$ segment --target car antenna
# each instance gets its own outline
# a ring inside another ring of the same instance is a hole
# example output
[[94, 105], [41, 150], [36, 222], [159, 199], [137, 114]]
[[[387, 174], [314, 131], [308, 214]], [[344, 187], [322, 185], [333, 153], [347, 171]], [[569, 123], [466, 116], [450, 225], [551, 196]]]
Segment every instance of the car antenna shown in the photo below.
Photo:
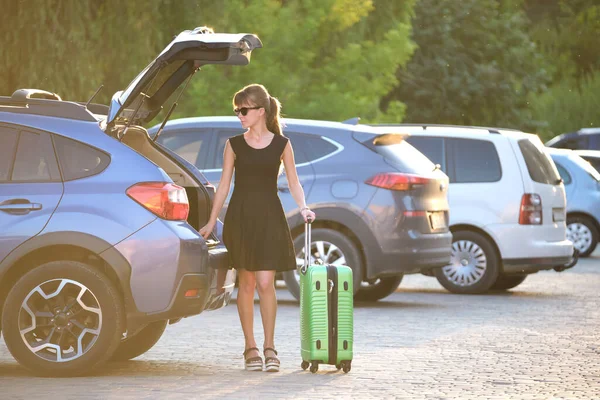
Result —
[[172, 113], [178, 104], [178, 102], [182, 94], [185, 90], [187, 87], [193, 76], [200, 68], [201, 67], [196, 67], [194, 71], [189, 77], [184, 85], [180, 91], [175, 101], [171, 106], [159, 128], [156, 133], [156, 134], [152, 140], [155, 142], [162, 132], [164, 127], [166, 124]]
[[103, 87], [105, 85], [101, 84], [98, 88], [85, 105], [84, 107], [87, 109], [87, 108], [91, 102], [93, 100]]

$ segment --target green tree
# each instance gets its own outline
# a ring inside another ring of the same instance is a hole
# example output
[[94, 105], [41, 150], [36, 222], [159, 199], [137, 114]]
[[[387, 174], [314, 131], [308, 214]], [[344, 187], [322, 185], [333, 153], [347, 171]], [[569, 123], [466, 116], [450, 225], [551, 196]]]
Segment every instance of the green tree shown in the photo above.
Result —
[[546, 92], [540, 95], [532, 95], [530, 99], [530, 106], [534, 118], [544, 122], [538, 131], [543, 140], [548, 140], [554, 136], [562, 133], [575, 131], [581, 128], [600, 127], [600, 115], [598, 111], [600, 107], [600, 70], [594, 73], [578, 80], [574, 77], [564, 79], [554, 85]]
[[0, 72], [4, 78], [0, 82], [0, 94], [9, 95], [17, 88], [39, 88], [58, 93], [63, 99], [86, 101], [101, 84], [105, 85], [97, 100], [106, 103], [114, 92], [122, 88], [151, 60], [170, 38], [157, 24], [161, 21], [162, 7], [166, 2], [124, 2], [117, 0], [82, 1], [77, 0], [25, 0], [5, 2], [2, 17], [3, 34], [0, 45]]
[[413, 23], [414, 39], [419, 47], [406, 67], [397, 71], [401, 83], [383, 102], [384, 108], [390, 100], [399, 100], [407, 104], [407, 121], [414, 122], [442, 123], [476, 125], [490, 125], [531, 129], [533, 124], [527, 102], [528, 94], [542, 91], [549, 79], [549, 72], [542, 57], [527, 32], [527, 20], [519, 9], [514, 7], [515, 2], [500, 3], [495, 0], [422, 0], [418, 3]]
[[590, 76], [595, 71], [600, 70], [600, 5], [597, 0], [524, 0], [524, 7], [529, 18], [532, 22], [531, 35], [557, 67], [555, 71], [555, 81], [557, 82], [564, 78], [570, 80], [571, 75], [579, 79]]
[[[391, 90], [397, 83], [396, 70], [407, 62], [414, 49], [410, 38], [410, 17], [413, 1], [405, 2], [401, 7], [395, 6], [393, 0], [382, 1], [375, 3], [369, 0], [289, 0], [284, 2], [271, 0], [256, 0], [251, 2], [232, 0], [215, 5], [210, 9], [213, 19], [206, 22], [217, 31], [255, 32], [263, 40], [264, 48], [253, 52], [251, 65], [243, 68], [235, 67], [207, 66], [194, 81], [177, 115], [207, 115], [230, 114], [232, 95], [243, 86], [255, 82], [263, 83], [272, 94], [283, 102], [283, 114], [290, 117], [341, 120], [358, 116], [367, 120], [402, 119], [404, 107], [397, 101], [384, 114], [379, 107], [380, 98]], [[397, 12], [391, 16], [384, 11], [392, 8]], [[378, 21], [373, 21], [372, 16], [377, 16]]]
[[157, 0], [148, 2], [111, 0], [25, 0], [9, 2], [2, 15], [2, 24], [5, 34], [0, 45], [0, 72], [4, 78], [0, 83], [0, 94], [8, 95], [18, 88], [35, 87], [59, 93], [64, 99], [87, 100], [100, 84], [106, 85], [95, 101], [107, 104], [113, 93], [124, 88], [178, 32], [198, 26], [210, 26], [217, 32], [254, 32], [263, 40], [264, 48], [253, 53], [252, 63], [247, 67], [205, 66], [192, 83], [175, 116], [230, 114], [232, 94], [244, 85], [254, 82], [262, 83], [283, 102], [285, 115], [338, 120], [358, 116], [371, 120], [402, 119], [404, 108], [402, 103], [394, 101], [384, 114], [379, 108], [379, 99], [399, 83], [394, 72], [407, 62], [415, 48], [410, 39], [410, 19], [415, 1], [368, 0], [230, 0], [223, 2], [208, 0]]

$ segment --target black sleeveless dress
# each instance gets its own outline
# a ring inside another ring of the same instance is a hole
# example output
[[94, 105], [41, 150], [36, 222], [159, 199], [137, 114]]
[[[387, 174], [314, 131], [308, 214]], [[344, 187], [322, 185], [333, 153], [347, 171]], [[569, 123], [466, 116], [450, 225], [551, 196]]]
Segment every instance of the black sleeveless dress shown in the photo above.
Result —
[[226, 212], [224, 224], [223, 239], [230, 258], [232, 268], [254, 271], [269, 270], [284, 271], [297, 269], [291, 234], [281, 202], [278, 196], [277, 181], [283, 151], [289, 139], [276, 133], [268, 147], [256, 149], [248, 145], [242, 133], [229, 139], [230, 144], [235, 154], [235, 167], [234, 190]]

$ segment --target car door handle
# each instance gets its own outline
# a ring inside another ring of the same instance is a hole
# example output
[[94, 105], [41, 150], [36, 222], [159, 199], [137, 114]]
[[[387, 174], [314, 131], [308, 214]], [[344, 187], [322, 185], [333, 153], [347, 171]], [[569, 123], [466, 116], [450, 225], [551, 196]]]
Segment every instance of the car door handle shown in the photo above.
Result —
[[277, 189], [279, 192], [288, 193], [290, 192], [289, 187], [286, 185], [279, 185], [278, 184]]
[[0, 211], [16, 214], [26, 214], [32, 211], [42, 210], [42, 204], [38, 203], [10, 203], [8, 204], [0, 204]]

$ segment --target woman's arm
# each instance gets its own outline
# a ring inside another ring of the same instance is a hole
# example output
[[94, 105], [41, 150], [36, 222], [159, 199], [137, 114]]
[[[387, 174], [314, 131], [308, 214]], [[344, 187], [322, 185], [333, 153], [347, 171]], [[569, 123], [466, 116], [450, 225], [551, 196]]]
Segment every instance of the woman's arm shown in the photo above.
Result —
[[199, 230], [200, 234], [206, 239], [208, 238], [213, 230], [220, 212], [227, 196], [230, 190], [232, 175], [233, 176], [235, 155], [230, 145], [229, 140], [227, 140], [224, 151], [223, 160], [223, 165], [221, 178], [213, 200], [213, 204], [208, 223]]
[[288, 141], [283, 153], [282, 157], [288, 182], [288, 186], [291, 194], [300, 209], [305, 221], [310, 218], [311, 220], [315, 220], [315, 213], [308, 208], [305, 201], [305, 196], [302, 185], [300, 183], [296, 169], [293, 151], [291, 144], [292, 143]]

